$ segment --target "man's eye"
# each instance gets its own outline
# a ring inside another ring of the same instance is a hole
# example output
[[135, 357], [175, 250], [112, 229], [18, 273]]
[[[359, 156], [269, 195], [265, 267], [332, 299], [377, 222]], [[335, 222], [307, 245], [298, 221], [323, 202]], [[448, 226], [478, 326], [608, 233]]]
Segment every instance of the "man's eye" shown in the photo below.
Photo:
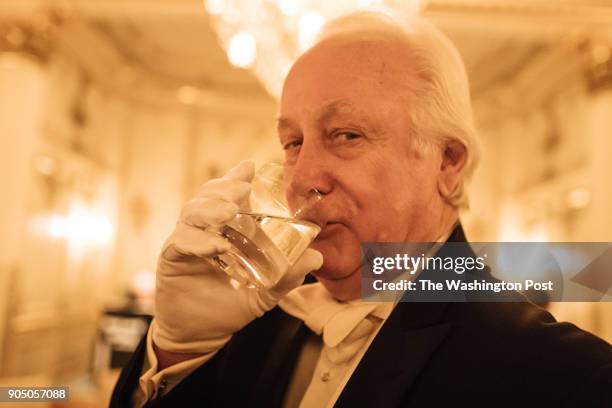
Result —
[[296, 139], [284, 144], [283, 147], [284, 150], [288, 150], [293, 149], [302, 145], [302, 140]]
[[343, 131], [342, 132], [338, 132], [334, 134], [333, 133], [332, 139], [336, 140], [340, 142], [345, 141], [349, 141], [358, 139], [362, 137], [361, 134], [353, 132]]

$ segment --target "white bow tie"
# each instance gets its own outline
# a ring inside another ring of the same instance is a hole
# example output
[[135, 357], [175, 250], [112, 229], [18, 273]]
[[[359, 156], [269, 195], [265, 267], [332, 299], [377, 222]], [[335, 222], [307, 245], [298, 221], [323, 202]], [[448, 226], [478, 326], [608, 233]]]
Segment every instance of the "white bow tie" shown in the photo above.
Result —
[[302, 320], [315, 333], [322, 336], [324, 344], [329, 347], [325, 349], [331, 361], [338, 364], [348, 360], [366, 343], [370, 335], [389, 313], [390, 303], [343, 302], [335, 300], [322, 284], [318, 283], [303, 285], [293, 290], [282, 299], [279, 305], [285, 312]]

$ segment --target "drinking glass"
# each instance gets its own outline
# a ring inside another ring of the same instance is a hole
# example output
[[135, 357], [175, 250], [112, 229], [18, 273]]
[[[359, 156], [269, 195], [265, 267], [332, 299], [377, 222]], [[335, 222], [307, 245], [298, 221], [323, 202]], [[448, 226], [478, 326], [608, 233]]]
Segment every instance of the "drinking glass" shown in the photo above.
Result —
[[252, 182], [252, 188], [249, 198], [249, 211], [240, 211], [234, 219], [220, 229], [219, 233], [229, 240], [232, 245], [229, 251], [211, 258], [217, 267], [239, 283], [252, 288], [269, 288], [275, 285], [294, 264], [308, 247], [320, 231], [320, 227], [316, 224], [299, 218], [309, 213], [322, 197], [318, 191], [313, 189], [294, 212], [290, 211], [283, 187], [283, 168], [281, 164], [269, 163], [262, 166], [256, 173]]

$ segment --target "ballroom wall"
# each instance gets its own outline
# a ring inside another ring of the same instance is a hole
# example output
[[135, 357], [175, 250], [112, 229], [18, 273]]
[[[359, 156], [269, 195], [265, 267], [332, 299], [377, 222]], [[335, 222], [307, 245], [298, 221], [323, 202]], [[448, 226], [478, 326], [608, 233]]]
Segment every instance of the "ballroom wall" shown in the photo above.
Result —
[[[275, 102], [269, 97], [244, 99], [213, 92], [207, 94], [205, 107], [196, 107], [179, 102], [176, 88], [168, 89], [155, 85], [121, 89], [121, 83], [110, 82], [82, 61], [82, 57], [59, 46], [41, 54], [28, 49], [0, 52], [0, 176], [2, 180], [0, 259], [0, 378], [23, 385], [64, 382], [90, 374], [96, 329], [103, 309], [122, 307], [127, 290], [150, 295], [157, 256], [165, 237], [172, 231], [181, 206], [201, 182], [222, 174], [237, 161], [250, 158], [260, 163], [279, 159], [274, 132]], [[5, 27], [28, 27], [20, 22], [8, 22]], [[146, 299], [145, 311], [151, 312], [151, 299]]]
[[[468, 235], [472, 241], [489, 242], [533, 241], [538, 242], [609, 242], [612, 238], [612, 218], [608, 213], [612, 205], [612, 186], [607, 178], [612, 172], [609, 155], [612, 150], [610, 135], [612, 130], [612, 88], [589, 90], [581, 72], [574, 72], [560, 87], [555, 89], [540, 103], [529, 104], [518, 111], [504, 110], [497, 119], [481, 122], [479, 126], [483, 149], [482, 162], [471, 186], [471, 208], [462, 215]], [[558, 320], [570, 321], [607, 339], [612, 338], [612, 302], [595, 303], [552, 303], [549, 308]]]

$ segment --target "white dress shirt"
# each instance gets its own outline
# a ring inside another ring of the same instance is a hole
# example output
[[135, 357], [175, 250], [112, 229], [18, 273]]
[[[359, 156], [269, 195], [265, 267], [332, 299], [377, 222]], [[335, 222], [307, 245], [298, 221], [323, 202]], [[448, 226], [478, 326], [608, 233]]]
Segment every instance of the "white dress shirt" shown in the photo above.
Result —
[[278, 305], [289, 314], [304, 321], [306, 326], [323, 339], [322, 349], [308, 387], [301, 399], [300, 408], [316, 408], [333, 406], [368, 348], [394, 307], [394, 303], [352, 301], [348, 302], [337, 302], [319, 282], [295, 288]]

